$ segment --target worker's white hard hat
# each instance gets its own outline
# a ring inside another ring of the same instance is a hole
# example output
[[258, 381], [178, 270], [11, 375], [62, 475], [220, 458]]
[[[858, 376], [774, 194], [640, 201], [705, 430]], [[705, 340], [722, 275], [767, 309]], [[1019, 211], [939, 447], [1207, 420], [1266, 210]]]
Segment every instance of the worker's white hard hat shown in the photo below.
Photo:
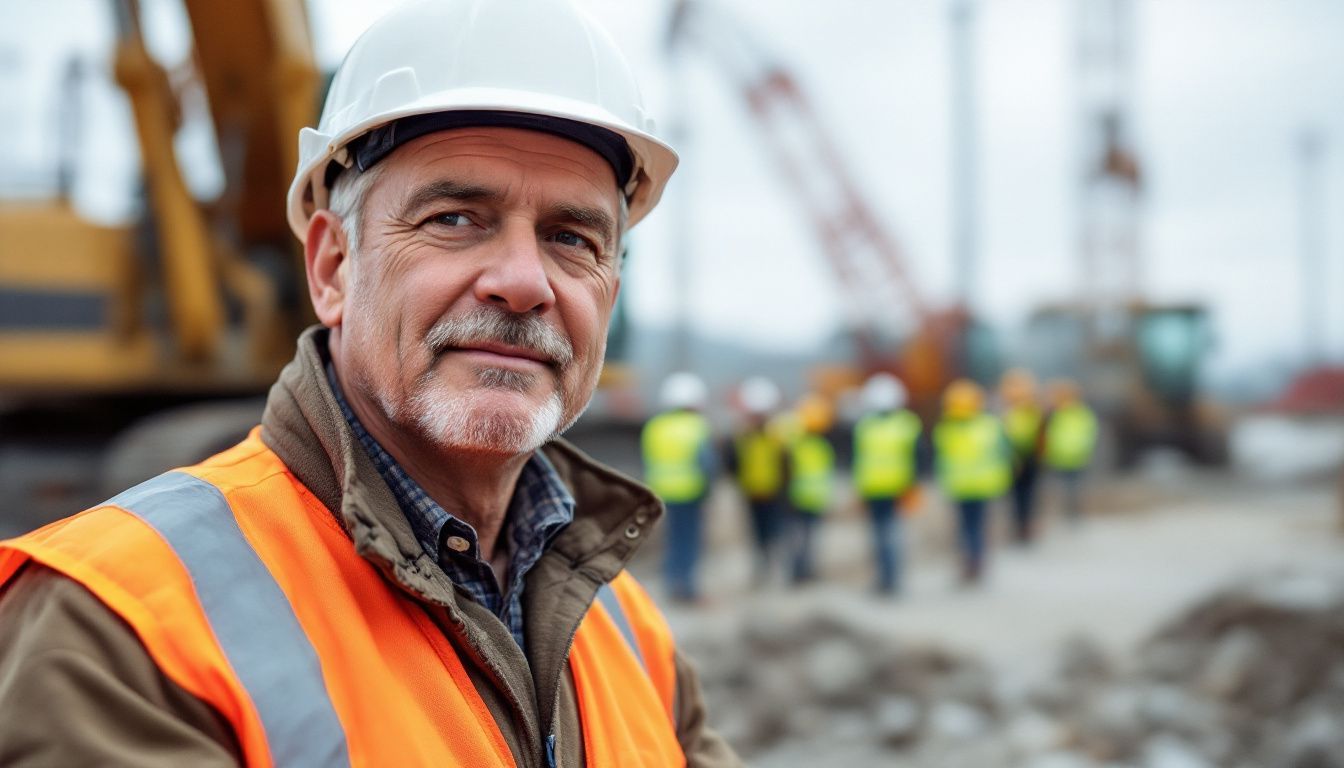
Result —
[[907, 391], [900, 379], [890, 373], [876, 373], [866, 381], [863, 391], [863, 400], [866, 407], [871, 410], [892, 410], [903, 407], [907, 401]]
[[707, 387], [701, 378], [692, 373], [683, 371], [670, 374], [664, 381], [660, 390], [660, 402], [664, 408], [671, 409], [691, 408], [698, 409], [703, 408], [707, 401], [708, 395]]
[[739, 394], [741, 405], [749, 413], [761, 415], [770, 413], [778, 407], [782, 399], [782, 395], [778, 386], [770, 379], [760, 376], [754, 376], [745, 380], [740, 387]]
[[287, 213], [291, 229], [303, 240], [313, 211], [327, 207], [328, 188], [341, 169], [356, 166], [363, 170], [405, 141], [435, 130], [485, 125], [531, 128], [565, 136], [590, 146], [612, 164], [629, 206], [629, 226], [633, 226], [655, 206], [678, 161], [675, 152], [657, 137], [631, 69], [611, 38], [595, 19], [568, 0], [416, 0], [402, 4], [373, 24], [355, 43], [335, 73], [317, 129], [303, 128], [299, 135], [299, 164], [288, 194]]

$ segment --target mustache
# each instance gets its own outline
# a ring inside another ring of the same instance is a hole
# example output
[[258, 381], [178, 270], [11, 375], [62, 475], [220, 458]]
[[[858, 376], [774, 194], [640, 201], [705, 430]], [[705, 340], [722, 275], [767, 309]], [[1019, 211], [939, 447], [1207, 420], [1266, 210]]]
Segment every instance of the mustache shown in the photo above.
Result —
[[436, 357], [452, 349], [488, 343], [495, 343], [523, 349], [547, 359], [553, 367], [562, 369], [572, 362], [574, 355], [572, 345], [566, 337], [535, 314], [521, 314], [488, 307], [482, 307], [464, 315], [446, 317], [437, 322], [426, 335], [425, 342]]

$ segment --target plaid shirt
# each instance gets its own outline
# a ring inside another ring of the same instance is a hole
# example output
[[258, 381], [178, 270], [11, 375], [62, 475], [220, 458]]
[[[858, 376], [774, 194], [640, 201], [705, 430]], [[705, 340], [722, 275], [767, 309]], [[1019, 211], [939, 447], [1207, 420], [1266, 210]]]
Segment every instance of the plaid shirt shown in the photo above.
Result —
[[[554, 537], [572, 521], [575, 501], [550, 462], [540, 451], [535, 451], [522, 470], [509, 505], [502, 535], [509, 554], [506, 589], [502, 591], [487, 558], [482, 557], [475, 528], [442, 508], [423, 489], [363, 427], [348, 404], [328, 362], [326, 373], [334, 395], [348, 424], [390, 488], [425, 552], [433, 554], [449, 578], [468, 596], [492, 612], [506, 625], [521, 649], [525, 650], [521, 601], [525, 577]], [[459, 551], [447, 543], [455, 537], [468, 544]]]

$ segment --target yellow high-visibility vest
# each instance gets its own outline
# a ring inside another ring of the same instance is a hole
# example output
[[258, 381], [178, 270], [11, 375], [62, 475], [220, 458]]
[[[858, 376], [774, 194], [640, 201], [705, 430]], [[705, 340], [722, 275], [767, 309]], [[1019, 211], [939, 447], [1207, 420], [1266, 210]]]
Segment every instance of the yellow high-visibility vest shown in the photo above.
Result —
[[759, 501], [771, 499], [777, 496], [783, 488], [784, 445], [778, 438], [763, 429], [742, 434], [734, 441], [738, 467], [737, 476], [738, 484], [742, 491], [750, 500]]
[[1011, 406], [1004, 414], [1004, 429], [1015, 452], [1019, 457], [1028, 457], [1035, 452], [1040, 433], [1043, 416], [1041, 409], [1033, 405], [1023, 406]]
[[907, 409], [893, 412], [873, 414], [864, 417], [856, 424], [854, 439], [854, 482], [861, 497], [865, 499], [893, 498], [906, 492], [915, 479], [915, 446], [922, 428], [917, 416]]
[[1083, 469], [1090, 462], [1095, 447], [1097, 434], [1097, 421], [1094, 414], [1086, 405], [1075, 403], [1056, 409], [1051, 415], [1046, 428], [1045, 449], [1045, 463], [1054, 469], [1069, 470]]
[[798, 437], [790, 447], [790, 482], [789, 486], [790, 500], [794, 507], [802, 511], [815, 514], [824, 513], [830, 504], [833, 488], [834, 452], [829, 442], [822, 436], [809, 433]]
[[707, 490], [708, 480], [700, 463], [701, 453], [710, 438], [711, 430], [705, 417], [693, 411], [679, 410], [660, 414], [647, 423], [641, 436], [646, 482], [663, 501], [675, 503], [694, 501], [702, 497]]
[[990, 499], [1005, 493], [1011, 482], [1011, 469], [1005, 437], [997, 419], [987, 413], [964, 419], [945, 419], [936, 426], [934, 434], [939, 479], [944, 490], [950, 497], [958, 501]]

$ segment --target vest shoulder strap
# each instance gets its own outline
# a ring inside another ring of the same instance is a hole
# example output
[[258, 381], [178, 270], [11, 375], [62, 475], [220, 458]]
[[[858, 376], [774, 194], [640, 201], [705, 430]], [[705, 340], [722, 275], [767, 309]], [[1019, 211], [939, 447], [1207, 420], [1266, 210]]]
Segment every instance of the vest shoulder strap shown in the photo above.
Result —
[[[284, 595], [243, 534], [223, 494], [212, 484], [181, 472], [169, 472], [122, 493], [105, 504], [5, 546], [3, 557], [33, 559], [81, 583], [132, 626], [159, 667], [182, 687], [212, 705], [235, 724], [248, 765], [349, 766], [345, 735], [328, 695], [315, 652]], [[0, 577], [10, 570], [0, 566]]]

